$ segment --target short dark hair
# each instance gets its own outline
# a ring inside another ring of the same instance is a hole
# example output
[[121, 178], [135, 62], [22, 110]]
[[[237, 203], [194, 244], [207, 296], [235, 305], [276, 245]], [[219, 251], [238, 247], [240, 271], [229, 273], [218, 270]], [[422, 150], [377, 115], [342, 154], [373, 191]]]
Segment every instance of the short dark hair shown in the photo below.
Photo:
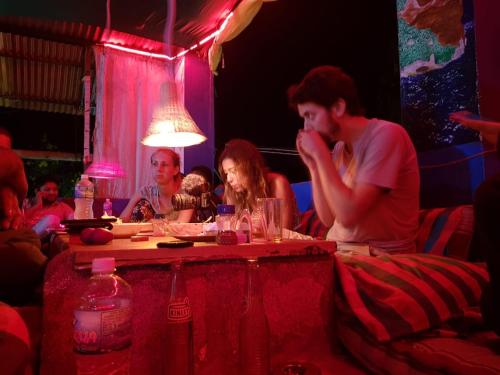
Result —
[[45, 175], [41, 177], [39, 181], [40, 182], [38, 186], [40, 187], [44, 185], [49, 182], [55, 183], [59, 188], [60, 183], [60, 179], [57, 176], [53, 175]]
[[364, 111], [360, 103], [356, 86], [352, 78], [339, 68], [332, 66], [321, 66], [311, 69], [299, 84], [293, 85], [288, 89], [288, 99], [290, 107], [296, 110], [298, 104], [302, 104], [307, 102], [311, 102], [329, 109], [338, 99], [342, 98], [346, 103], [346, 111], [351, 115], [363, 115]]

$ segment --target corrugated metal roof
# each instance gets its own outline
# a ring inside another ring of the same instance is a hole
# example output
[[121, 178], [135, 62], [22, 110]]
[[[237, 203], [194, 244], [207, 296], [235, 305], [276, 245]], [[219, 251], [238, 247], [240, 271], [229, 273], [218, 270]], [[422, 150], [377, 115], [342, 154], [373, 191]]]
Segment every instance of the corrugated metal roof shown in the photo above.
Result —
[[72, 114], [82, 114], [80, 104], [82, 92], [83, 61], [84, 47], [80, 46], [0, 32], [0, 106]]
[[[0, 30], [25, 35], [19, 32], [2, 28], [5, 20], [10, 16], [9, 22], [31, 28], [38, 28], [53, 33], [63, 30], [65, 35], [76, 37], [84, 36], [84, 40], [100, 41], [100, 37], [108, 19], [106, 0], [67, 1], [55, 0], [15, 0], [8, 1], [4, 0], [0, 20]], [[172, 44], [187, 49], [219, 28], [228, 14], [241, 0], [183, 0], [176, 2], [175, 24], [173, 26]], [[148, 40], [163, 41], [164, 30], [168, 13], [168, 1], [162, 0], [122, 0], [109, 2], [110, 27], [115, 30], [144, 38]], [[23, 23], [19, 24], [18, 20], [11, 21], [18, 17], [24, 17]], [[30, 20], [26, 17], [34, 17], [39, 21]], [[30, 35], [36, 37], [47, 39], [42, 36]]]
[[86, 25], [82, 23], [71, 22], [20, 16], [0, 16], [0, 27], [2, 31], [22, 35], [52, 40], [54, 36], [64, 37], [58, 41], [66, 42], [70, 41], [74, 44], [80, 44], [85, 41], [88, 44], [94, 43], [100, 41], [103, 30], [97, 26]]
[[92, 45], [97, 43], [106, 42], [112, 43], [149, 52], [160, 53], [165, 50], [164, 45], [162, 42], [114, 30], [110, 30], [109, 34], [105, 34], [105, 30], [98, 26], [85, 25], [81, 23], [25, 17], [4, 16], [0, 16], [0, 29], [5, 32], [49, 40], [81, 45]]
[[[0, 16], [0, 106], [72, 114], [82, 114], [81, 102], [82, 90], [81, 80], [84, 72], [84, 58], [85, 48], [98, 43], [107, 42], [148, 52], [162, 53], [166, 50], [163, 42], [114, 30], [107, 31], [101, 27], [89, 25], [79, 22], [21, 16]], [[187, 48], [216, 29], [227, 14], [240, 0], [197, 0], [189, 4], [183, 4], [179, 9], [183, 15], [177, 22], [177, 37], [173, 40], [181, 43], [183, 48]], [[137, 21], [133, 18], [124, 23], [125, 30], [131, 30], [144, 32], [161, 37], [164, 23], [165, 12], [157, 10], [155, 5], [148, 3], [154, 12], [146, 11]], [[94, 11], [87, 6], [79, 5], [84, 8], [68, 7], [75, 13], [82, 9], [86, 12]], [[174, 56], [181, 50], [175, 47], [169, 50]], [[121, 5], [113, 14], [120, 13], [123, 9]]]

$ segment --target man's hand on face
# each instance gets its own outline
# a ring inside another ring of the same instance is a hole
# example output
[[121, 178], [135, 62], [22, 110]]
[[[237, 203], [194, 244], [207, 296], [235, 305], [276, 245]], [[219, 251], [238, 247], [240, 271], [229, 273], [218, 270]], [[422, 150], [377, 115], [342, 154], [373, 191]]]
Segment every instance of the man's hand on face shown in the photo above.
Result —
[[311, 170], [316, 168], [316, 164], [314, 160], [304, 149], [302, 145], [302, 136], [303, 130], [299, 130], [299, 133], [297, 134], [296, 141], [296, 147], [302, 160], [307, 167]]
[[19, 207], [19, 202], [16, 193], [9, 187], [5, 186], [0, 188], [0, 228], [3, 230], [12, 229], [16, 229], [20, 228], [23, 222], [23, 216], [21, 211]]
[[319, 159], [324, 153], [329, 154], [329, 150], [326, 143], [318, 132], [313, 130], [305, 130], [300, 132], [297, 138], [297, 142], [300, 146], [301, 150], [311, 158], [315, 160]]

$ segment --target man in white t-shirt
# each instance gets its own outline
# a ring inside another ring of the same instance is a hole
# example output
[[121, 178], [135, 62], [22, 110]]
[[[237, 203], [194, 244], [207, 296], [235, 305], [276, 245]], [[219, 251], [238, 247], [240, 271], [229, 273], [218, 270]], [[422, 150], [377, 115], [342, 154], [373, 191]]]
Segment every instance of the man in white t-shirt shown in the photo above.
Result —
[[327, 238], [337, 241], [340, 248], [354, 244], [360, 244], [370, 249], [372, 253], [380, 251], [393, 252], [414, 252], [418, 225], [419, 195], [419, 173], [415, 149], [406, 131], [400, 125], [382, 120], [365, 118], [354, 81], [338, 67], [322, 66], [311, 70], [300, 84], [291, 87], [288, 92], [290, 103], [304, 120], [304, 129], [299, 132], [296, 143], [300, 156], [310, 171], [312, 183], [314, 204], [321, 222], [330, 228]]

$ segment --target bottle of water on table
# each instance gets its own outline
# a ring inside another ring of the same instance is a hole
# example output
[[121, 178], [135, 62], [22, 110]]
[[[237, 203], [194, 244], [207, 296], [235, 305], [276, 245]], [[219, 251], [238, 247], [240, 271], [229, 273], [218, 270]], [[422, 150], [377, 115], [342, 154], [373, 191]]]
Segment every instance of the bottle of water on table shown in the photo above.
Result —
[[95, 258], [92, 263], [92, 275], [85, 291], [81, 297], [77, 306], [74, 311], [74, 321], [73, 338], [77, 375], [125, 375], [130, 373], [130, 351], [132, 327], [131, 323], [132, 301], [132, 290], [128, 283], [114, 273], [115, 269], [115, 258]]
[[74, 199], [75, 206], [74, 219], [94, 219], [93, 212], [94, 190], [94, 184], [89, 180], [88, 175], [82, 174], [80, 179], [75, 186]]

